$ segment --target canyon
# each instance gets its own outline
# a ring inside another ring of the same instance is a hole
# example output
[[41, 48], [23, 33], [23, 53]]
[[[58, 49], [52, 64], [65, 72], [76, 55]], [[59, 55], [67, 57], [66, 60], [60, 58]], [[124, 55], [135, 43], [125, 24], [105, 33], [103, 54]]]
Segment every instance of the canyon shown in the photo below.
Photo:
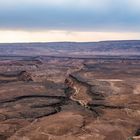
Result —
[[81, 57], [81, 55], [73, 56], [68, 55], [63, 56], [59, 55], [47, 56], [42, 55], [38, 56], [26, 56], [15, 54], [17, 55], [1, 55], [0, 58], [0, 140], [139, 140], [140, 138], [140, 55], [123, 55], [119, 56], [109, 55], [97, 55], [91, 56], [87, 55]]

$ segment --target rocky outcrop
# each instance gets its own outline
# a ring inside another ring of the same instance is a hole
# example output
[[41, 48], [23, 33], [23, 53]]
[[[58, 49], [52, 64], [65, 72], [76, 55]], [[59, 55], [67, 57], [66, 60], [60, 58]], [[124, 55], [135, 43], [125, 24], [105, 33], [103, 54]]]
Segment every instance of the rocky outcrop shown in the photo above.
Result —
[[13, 82], [22, 81], [26, 82], [33, 81], [32, 78], [31, 74], [29, 72], [25, 71], [11, 71], [9, 72], [1, 73], [0, 76], [0, 82], [1, 84], [5, 83], [9, 83]]
[[18, 76], [19, 81], [27, 81], [25, 82], [33, 81], [30, 73], [26, 71], [21, 71]]

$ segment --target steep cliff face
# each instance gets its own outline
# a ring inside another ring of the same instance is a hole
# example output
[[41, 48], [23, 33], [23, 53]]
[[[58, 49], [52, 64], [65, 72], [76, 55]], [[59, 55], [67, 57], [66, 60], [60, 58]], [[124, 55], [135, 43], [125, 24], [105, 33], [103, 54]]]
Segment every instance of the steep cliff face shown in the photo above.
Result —
[[78, 79], [71, 75], [68, 76], [70, 77], [66, 79], [65, 82], [66, 85], [74, 90], [73, 94], [70, 95], [70, 99], [77, 102], [83, 106], [87, 106], [88, 103], [92, 101], [92, 98], [89, 94], [89, 89], [90, 91], [89, 86], [88, 84], [87, 86], [87, 84], [80, 81]]

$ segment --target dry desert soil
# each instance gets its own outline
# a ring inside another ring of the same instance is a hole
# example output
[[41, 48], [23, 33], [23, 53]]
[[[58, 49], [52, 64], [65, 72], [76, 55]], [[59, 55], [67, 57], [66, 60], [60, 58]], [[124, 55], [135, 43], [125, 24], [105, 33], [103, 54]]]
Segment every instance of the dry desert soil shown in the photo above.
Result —
[[0, 59], [0, 140], [139, 140], [140, 138], [140, 57], [115, 57], [103, 56], [91, 58], [54, 57], [48, 56], [27, 57], [19, 56], [1, 56]]

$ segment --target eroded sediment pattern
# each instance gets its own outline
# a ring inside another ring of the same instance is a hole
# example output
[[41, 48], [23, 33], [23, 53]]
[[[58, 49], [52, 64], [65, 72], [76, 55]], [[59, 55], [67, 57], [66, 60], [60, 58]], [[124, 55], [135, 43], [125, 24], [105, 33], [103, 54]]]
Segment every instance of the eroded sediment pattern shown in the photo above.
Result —
[[75, 58], [36, 57], [28, 60], [20, 57], [20, 61], [15, 59], [5, 60], [4, 59], [0, 60], [1, 65], [0, 66], [0, 140], [75, 140], [121, 140], [138, 139], [140, 134], [140, 82], [140, 74], [139, 72], [140, 64], [138, 60], [129, 60], [129, 58], [122, 61], [119, 59], [115, 60], [105, 59], [86, 59], [82, 58], [74, 59]]

